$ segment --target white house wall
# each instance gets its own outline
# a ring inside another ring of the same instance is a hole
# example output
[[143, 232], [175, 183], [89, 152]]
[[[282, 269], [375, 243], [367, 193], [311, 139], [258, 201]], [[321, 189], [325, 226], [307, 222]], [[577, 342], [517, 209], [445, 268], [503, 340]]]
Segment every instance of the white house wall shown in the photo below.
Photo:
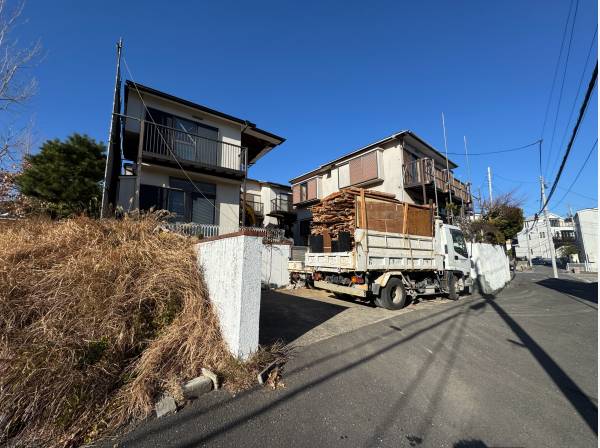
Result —
[[598, 209], [588, 209], [578, 211], [575, 218], [577, 227], [576, 232], [581, 254], [583, 256], [580, 261], [589, 263], [592, 270], [597, 270], [598, 255]]

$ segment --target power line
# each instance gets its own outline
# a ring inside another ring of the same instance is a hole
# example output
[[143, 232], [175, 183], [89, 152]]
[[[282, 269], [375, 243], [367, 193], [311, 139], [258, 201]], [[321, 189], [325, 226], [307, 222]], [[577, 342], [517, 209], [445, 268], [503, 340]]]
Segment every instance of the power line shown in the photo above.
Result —
[[[596, 41], [598, 27], [596, 25], [595, 31], [588, 50], [586, 58], [581, 75], [579, 81], [576, 95], [574, 98], [573, 103], [570, 110], [568, 119], [566, 123], [565, 129], [561, 141], [560, 146], [561, 148], [564, 144], [574, 111], [578, 100], [585, 75], [592, 50]], [[557, 157], [551, 168], [550, 175], [554, 170], [559, 157]]]
[[[526, 149], [538, 144], [540, 140], [536, 140], [535, 142], [525, 145], [513, 148], [506, 149], [486, 152], [474, 153], [469, 152], [468, 155], [471, 156], [483, 156], [493, 154], [511, 152]], [[449, 155], [464, 155], [464, 153], [450, 152], [446, 153]]]
[[571, 27], [568, 46], [562, 78], [561, 86], [558, 98], [558, 102], [557, 106], [555, 119], [549, 153], [547, 159], [545, 173], [546, 175], [548, 169], [551, 156], [553, 152], [553, 145], [556, 132], [557, 124], [560, 110], [568, 66], [572, 43], [575, 23], [576, 23], [577, 12], [578, 10], [579, 0], [577, 0], [573, 17], [573, 21]]
[[548, 115], [555, 86], [556, 80], [564, 46], [566, 35], [568, 25], [573, 5], [573, 0], [571, 0], [567, 17], [567, 19], [564, 26], [560, 49], [555, 68], [553, 78], [552, 85], [545, 113], [544, 118], [542, 129], [540, 135], [540, 139], [542, 139], [545, 129], [547, 122]]
[[583, 163], [576, 176], [571, 184], [568, 188], [566, 192], [560, 200], [555, 204], [554, 205], [555, 208], [558, 207], [567, 196], [570, 192], [572, 187], [574, 186], [586, 165], [589, 159], [597, 147], [598, 140], [597, 138], [594, 144], [587, 155]]
[[598, 71], [598, 63], [597, 61], [585, 95], [583, 103], [580, 109], [579, 115], [574, 128], [573, 129], [572, 134], [557, 174], [547, 199], [546, 200], [538, 213], [542, 211], [547, 205], [554, 193], [563, 171], [567, 160], [578, 132], [582, 120], [587, 108], [593, 90], [596, 84]]

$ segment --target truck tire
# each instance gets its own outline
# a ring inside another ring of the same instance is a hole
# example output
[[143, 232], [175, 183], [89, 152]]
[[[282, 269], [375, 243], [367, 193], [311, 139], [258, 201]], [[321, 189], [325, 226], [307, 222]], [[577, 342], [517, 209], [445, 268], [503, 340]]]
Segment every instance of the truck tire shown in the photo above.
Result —
[[401, 279], [392, 276], [388, 281], [385, 287], [381, 289], [380, 295], [375, 300], [375, 304], [379, 307], [391, 310], [398, 310], [402, 308], [406, 305], [407, 297], [405, 288]]
[[459, 293], [457, 290], [457, 276], [452, 274], [449, 274], [448, 281], [448, 297], [450, 300], [454, 300], [454, 301], [459, 299]]

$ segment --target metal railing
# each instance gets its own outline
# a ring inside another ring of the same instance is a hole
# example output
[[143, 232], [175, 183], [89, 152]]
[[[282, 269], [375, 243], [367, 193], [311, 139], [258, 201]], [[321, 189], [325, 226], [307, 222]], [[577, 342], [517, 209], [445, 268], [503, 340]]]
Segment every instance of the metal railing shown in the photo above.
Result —
[[277, 198], [271, 200], [271, 211], [274, 212], [290, 212], [292, 209], [292, 201], [291, 196], [289, 199]]
[[246, 202], [247, 206], [248, 206], [253, 210], [256, 215], [261, 215], [261, 217], [264, 213], [264, 206], [262, 202], [256, 201], [249, 197], [247, 197]]
[[257, 233], [263, 237], [263, 242], [268, 243], [285, 240], [285, 233], [284, 229], [275, 228], [269, 227], [251, 227], [241, 226], [239, 230], [245, 230]]
[[143, 143], [143, 151], [164, 158], [173, 159], [172, 151], [179, 160], [206, 166], [224, 168], [244, 172], [244, 147], [234, 144], [209, 138], [150, 122], [144, 122]]

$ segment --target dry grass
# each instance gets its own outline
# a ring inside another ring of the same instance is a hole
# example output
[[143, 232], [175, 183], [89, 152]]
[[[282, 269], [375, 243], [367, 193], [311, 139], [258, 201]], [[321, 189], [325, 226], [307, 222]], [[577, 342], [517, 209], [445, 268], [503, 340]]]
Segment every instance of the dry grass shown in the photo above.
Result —
[[230, 355], [224, 344], [189, 240], [169, 233], [155, 232], [157, 218], [150, 216], [142, 219], [121, 221], [80, 218], [59, 222], [41, 221], [22, 221], [0, 227], [0, 445], [33, 446], [75, 446], [111, 432], [129, 422], [144, 418], [152, 412], [154, 402], [163, 391], [168, 390], [177, 395], [180, 382], [199, 375], [203, 366], [220, 374], [227, 388], [239, 390], [255, 383], [256, 371], [279, 355], [276, 349], [262, 350], [247, 363], [241, 363]]

